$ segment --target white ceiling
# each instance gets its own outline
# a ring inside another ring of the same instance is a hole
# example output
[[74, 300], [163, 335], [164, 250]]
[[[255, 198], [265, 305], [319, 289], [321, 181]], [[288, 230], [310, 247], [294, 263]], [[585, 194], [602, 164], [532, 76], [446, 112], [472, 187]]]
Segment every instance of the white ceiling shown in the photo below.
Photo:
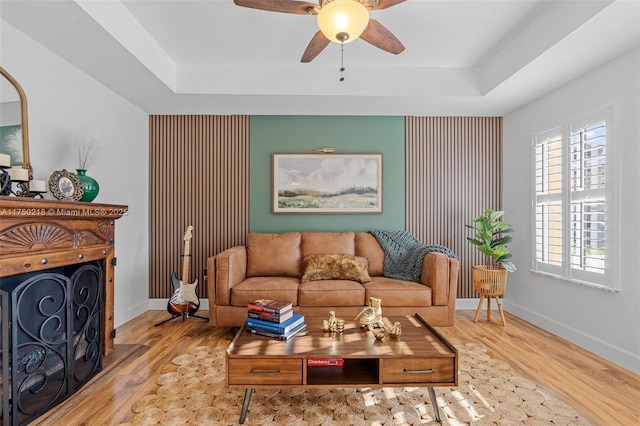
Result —
[[345, 81], [340, 82], [340, 45], [330, 44], [312, 63], [300, 63], [301, 55], [317, 29], [315, 17], [263, 11], [235, 6], [232, 0], [46, 0], [0, 0], [0, 17], [142, 109], [153, 114], [337, 114], [368, 115], [503, 115], [640, 44], [640, 0], [599, 1], [595, 0], [409, 0], [388, 9], [372, 12], [371, 17], [379, 21], [399, 38], [407, 50], [395, 56], [359, 40], [344, 45]]

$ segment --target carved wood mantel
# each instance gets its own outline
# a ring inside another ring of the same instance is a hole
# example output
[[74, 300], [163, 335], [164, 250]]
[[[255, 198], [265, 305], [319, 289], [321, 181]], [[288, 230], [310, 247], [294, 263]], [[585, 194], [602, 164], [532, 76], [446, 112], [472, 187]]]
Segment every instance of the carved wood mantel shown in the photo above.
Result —
[[103, 353], [107, 354], [113, 349], [114, 331], [114, 306], [115, 220], [127, 214], [127, 206], [118, 205], [50, 200], [0, 196], [0, 277], [4, 277], [91, 261], [103, 261], [103, 325]]

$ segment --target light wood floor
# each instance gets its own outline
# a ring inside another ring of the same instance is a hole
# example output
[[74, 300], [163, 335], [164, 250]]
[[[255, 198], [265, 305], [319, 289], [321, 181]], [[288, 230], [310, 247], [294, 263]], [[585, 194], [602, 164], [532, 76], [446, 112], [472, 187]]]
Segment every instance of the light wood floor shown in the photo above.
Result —
[[[455, 327], [438, 328], [440, 332], [454, 344], [477, 342], [487, 346], [492, 357], [505, 360], [511, 365], [514, 374], [533, 380], [546, 395], [567, 402], [578, 410], [582, 420], [587, 424], [608, 426], [619, 425], [625, 426], [640, 425], [640, 376], [634, 374], [506, 313], [507, 327], [499, 325], [497, 311], [489, 324], [484, 320], [485, 310], [478, 323], [473, 323], [474, 311], [457, 311]], [[172, 358], [200, 345], [212, 345], [226, 347], [234, 332], [233, 328], [210, 328], [204, 320], [191, 318], [184, 322], [178, 319], [155, 328], [154, 324], [168, 317], [167, 311], [150, 311], [117, 329], [117, 351], [107, 361], [110, 365], [73, 397], [41, 417], [33, 425], [114, 425], [131, 420], [130, 406], [134, 401], [156, 389], [153, 377], [171, 369], [169, 362]], [[207, 311], [198, 313], [207, 316]]]

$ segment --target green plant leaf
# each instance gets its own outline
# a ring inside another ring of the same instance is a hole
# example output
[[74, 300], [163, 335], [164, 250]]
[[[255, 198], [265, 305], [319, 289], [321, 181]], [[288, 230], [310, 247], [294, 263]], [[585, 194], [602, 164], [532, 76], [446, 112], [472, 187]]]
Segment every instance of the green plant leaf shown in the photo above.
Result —
[[492, 211], [489, 215], [489, 217], [490, 221], [495, 222], [499, 220], [504, 214], [504, 211]]
[[501, 262], [502, 267], [509, 272], [514, 272], [516, 271], [516, 267], [514, 263], [510, 261], [503, 261], [505, 262]]
[[493, 246], [501, 245], [505, 245], [511, 242], [513, 238], [514, 237], [509, 236], [505, 236], [497, 239], [494, 239], [492, 243]]
[[478, 248], [479, 251], [488, 256], [493, 257], [494, 251], [490, 246], [482, 245], [481, 244]]
[[484, 243], [476, 239], [468, 237], [467, 240], [473, 244], [479, 246], [483, 245]]

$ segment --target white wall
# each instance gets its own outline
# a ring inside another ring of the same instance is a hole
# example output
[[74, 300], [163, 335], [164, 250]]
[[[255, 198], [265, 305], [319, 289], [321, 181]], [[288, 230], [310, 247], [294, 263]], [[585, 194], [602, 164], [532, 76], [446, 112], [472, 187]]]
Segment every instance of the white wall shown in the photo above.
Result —
[[[20, 101], [14, 101], [10, 102], [0, 102], [0, 126], [21, 125], [21, 120]], [[2, 79], [6, 82], [8, 80]]]
[[23, 87], [28, 103], [31, 162], [33, 166], [35, 179], [47, 180], [52, 171], [63, 169], [74, 171], [77, 167], [77, 141], [83, 138], [94, 138], [98, 147], [96, 158], [88, 167], [88, 174], [100, 183], [100, 192], [95, 202], [129, 205], [129, 214], [116, 222], [116, 255], [118, 259], [115, 278], [115, 323], [116, 327], [146, 311], [148, 307], [148, 118], [146, 113], [114, 93], [19, 31], [4, 21], [0, 21], [0, 40], [1, 64]]
[[[640, 223], [638, 216], [640, 205], [640, 50], [636, 48], [504, 117], [503, 200], [506, 220], [514, 225], [516, 231], [512, 251], [519, 270], [510, 276], [504, 305], [506, 309], [530, 322], [604, 357], [636, 373], [640, 373]], [[620, 201], [619, 230], [619, 265], [620, 291], [614, 293], [535, 274], [529, 271], [532, 256], [530, 171], [531, 167], [531, 139], [534, 134], [609, 105], [616, 107], [615, 142], [620, 157], [615, 169], [619, 172], [619, 197]]]

